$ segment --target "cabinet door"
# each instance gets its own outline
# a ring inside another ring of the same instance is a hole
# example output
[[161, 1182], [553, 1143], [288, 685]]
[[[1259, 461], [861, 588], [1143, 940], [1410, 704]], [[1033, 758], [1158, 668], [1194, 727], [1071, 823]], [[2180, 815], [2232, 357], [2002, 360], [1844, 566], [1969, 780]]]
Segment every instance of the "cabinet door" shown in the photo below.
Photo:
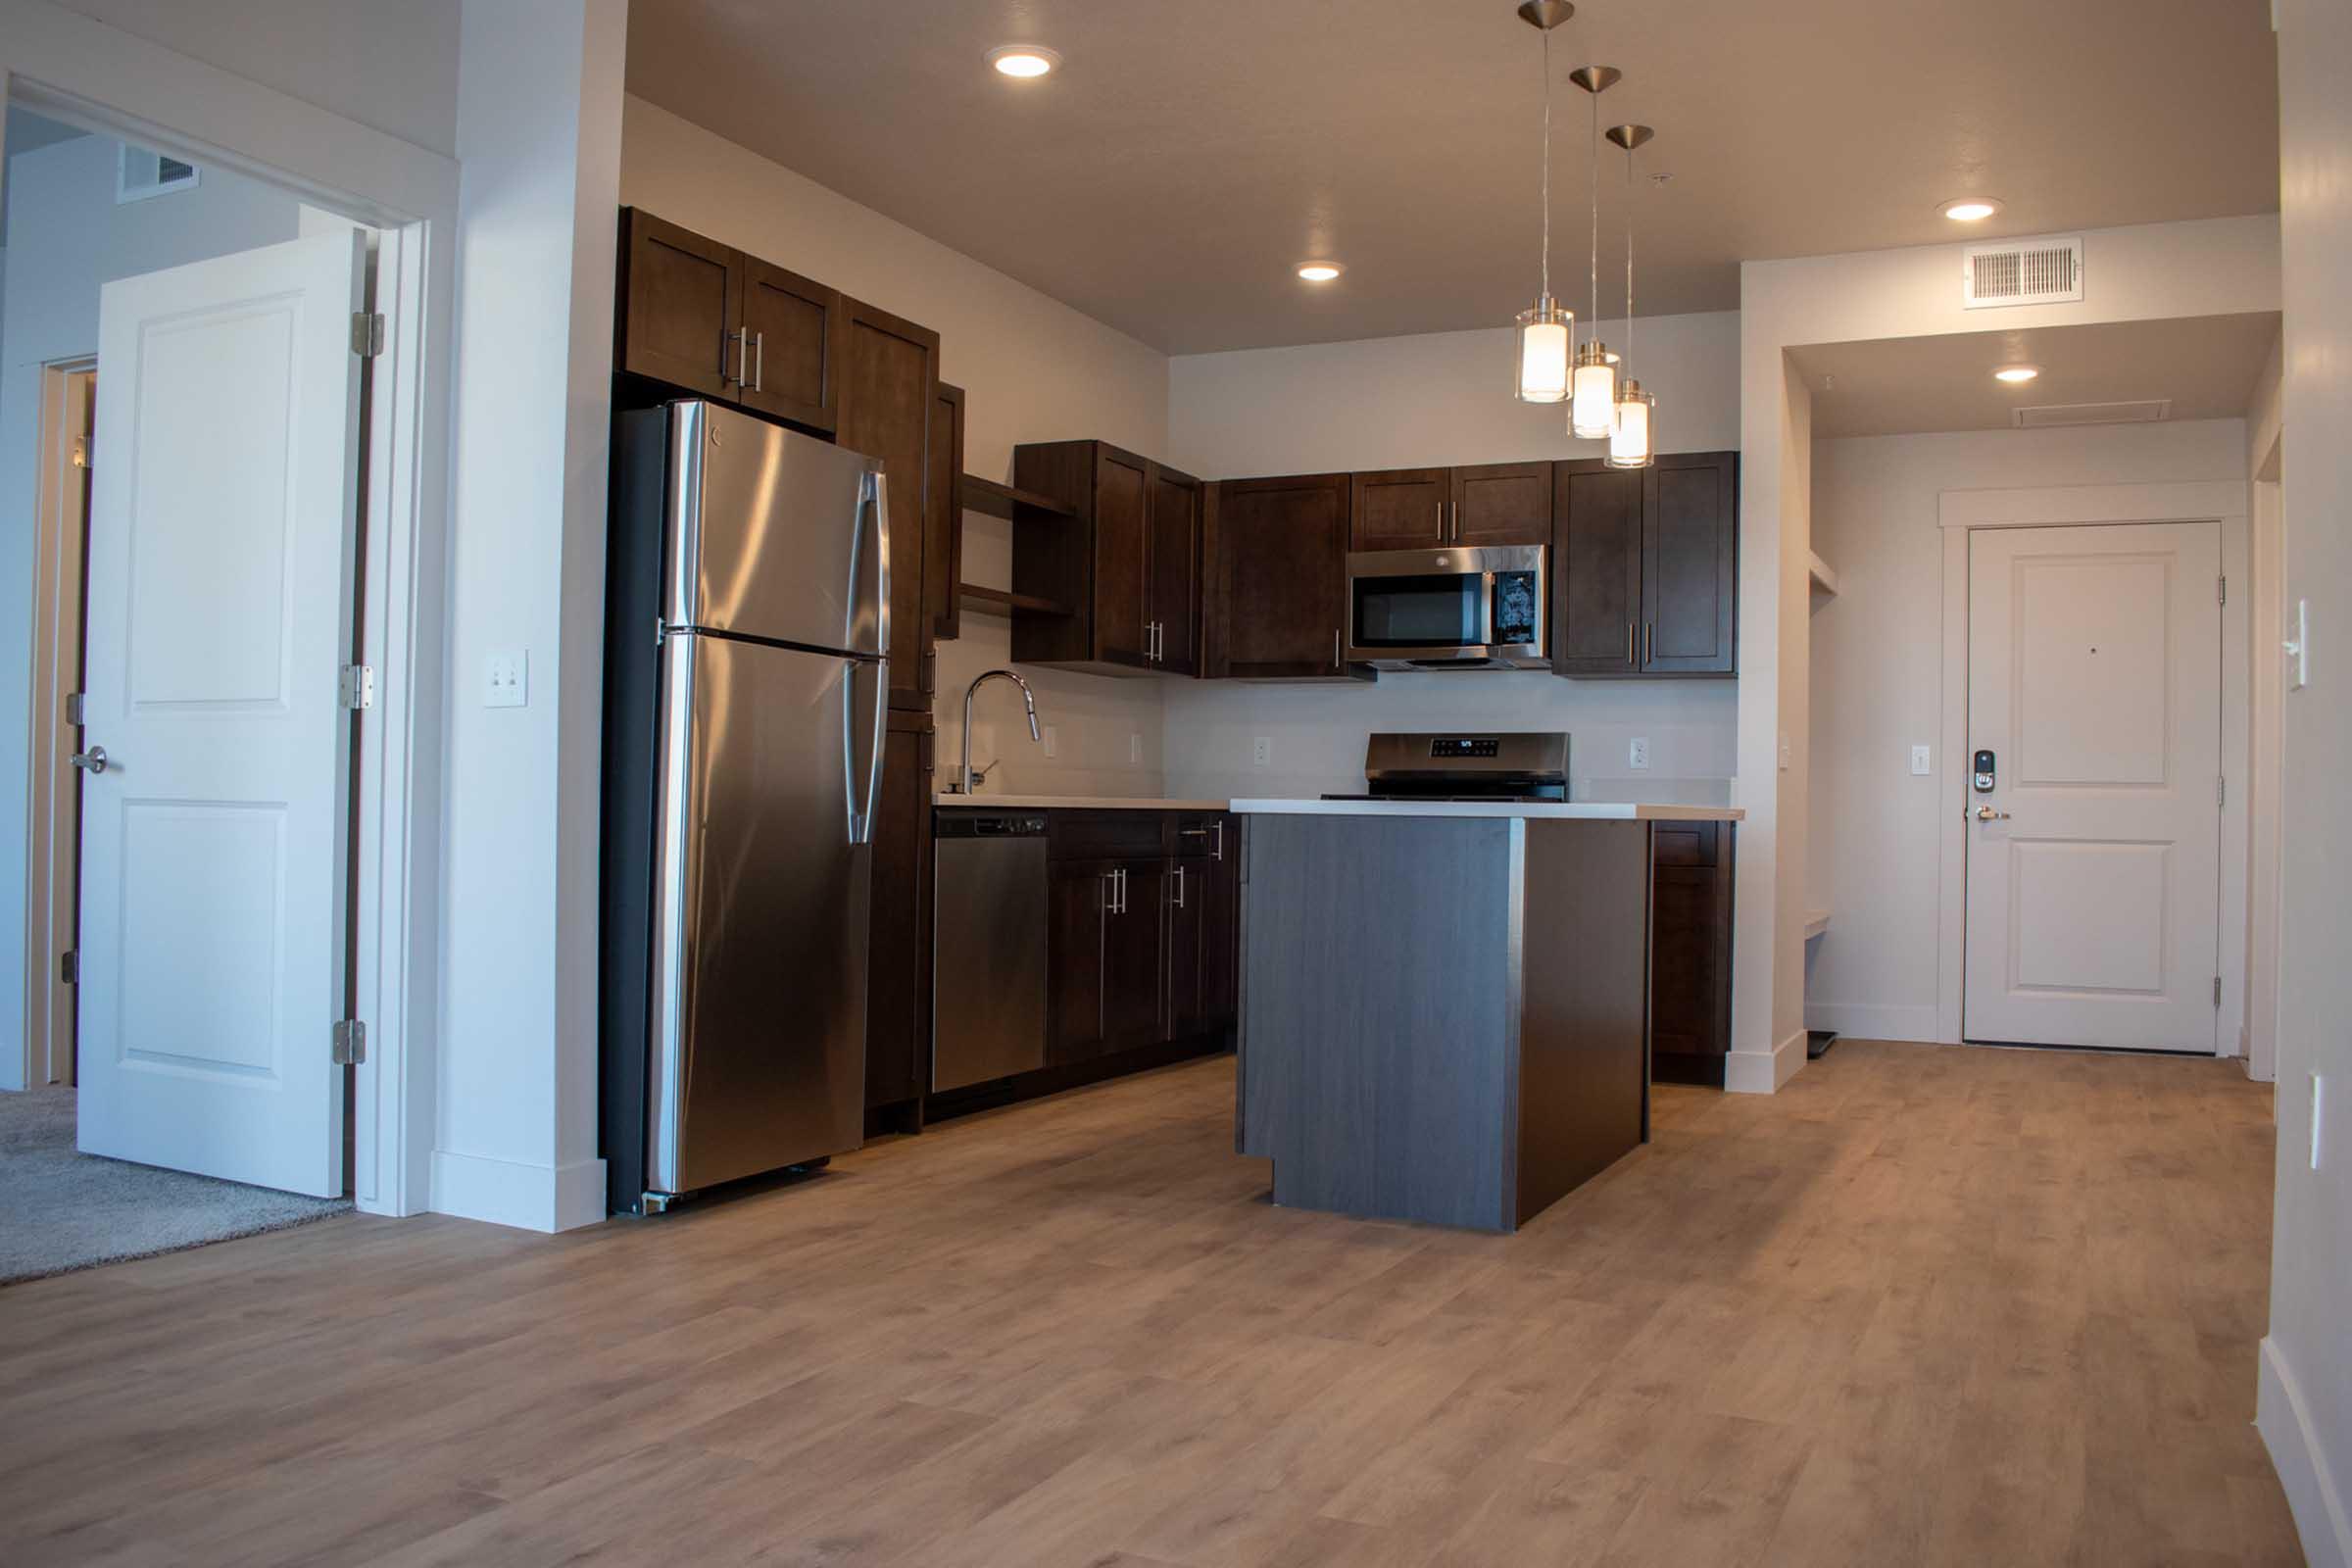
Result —
[[1167, 1016], [1163, 1039], [1186, 1039], [1207, 1030], [1206, 963], [1208, 935], [1206, 926], [1207, 891], [1213, 862], [1205, 856], [1187, 856], [1169, 861], [1165, 875], [1167, 946], [1165, 993]]
[[1103, 444], [1097, 447], [1094, 510], [1094, 608], [1096, 658], [1105, 661], [1149, 666], [1149, 514], [1151, 503], [1151, 463]]
[[928, 429], [936, 393], [939, 334], [857, 301], [847, 301], [838, 429], [838, 443], [885, 462], [890, 529], [890, 701], [893, 708], [929, 710], [932, 680], [930, 624], [925, 614], [925, 545], [930, 506], [946, 504], [929, 500]]
[[943, 500], [930, 509], [931, 533], [925, 548], [925, 593], [935, 641], [958, 639], [963, 521], [960, 488], [964, 458], [964, 391], [944, 382], [938, 385], [931, 425], [929, 454], [930, 491]]
[[1190, 675], [1198, 672], [1198, 585], [1203, 486], [1200, 480], [1153, 464], [1150, 493], [1149, 618], [1155, 627], [1156, 667], [1171, 673]]
[[1238, 1016], [1240, 861], [1239, 821], [1229, 815], [1180, 818], [1178, 844], [1184, 853], [1176, 862], [1186, 881], [1180, 906], [1199, 925], [1192, 939], [1198, 949], [1197, 961], [1179, 965], [1175, 960], [1175, 937], [1171, 936], [1171, 984], [1192, 986], [1190, 1009], [1175, 1005], [1177, 1037], [1208, 1033], [1233, 1026]]
[[1351, 549], [1357, 552], [1436, 548], [1449, 542], [1449, 509], [1452, 497], [1451, 469], [1431, 468], [1355, 473], [1351, 483]]
[[1644, 674], [1730, 674], [1736, 672], [1737, 541], [1737, 457], [1734, 453], [1662, 455], [1644, 476], [1646, 481], [1643, 566]]
[[746, 255], [741, 258], [740, 324], [746, 335], [736, 349], [737, 399], [747, 407], [824, 432], [836, 430], [839, 393], [837, 357], [843, 335], [845, 305], [837, 290]]
[[1733, 840], [1728, 824], [1658, 824], [1654, 831], [1651, 981], [1652, 1076], [1664, 1081], [1722, 1084], [1724, 1055], [1729, 1050]]
[[930, 714], [895, 711], [888, 715], [880, 796], [873, 831], [869, 933], [869, 970], [865, 1104], [868, 1108], [916, 1101], [927, 1078], [928, 1004], [931, 989], [929, 887], [933, 735]]
[[1346, 556], [1349, 547], [1349, 474], [1226, 480], [1217, 486], [1215, 524], [1204, 574], [1210, 586], [1209, 618], [1222, 642], [1209, 672], [1247, 678], [1339, 675], [1345, 672], [1342, 648], [1347, 611]]
[[1643, 469], [1613, 469], [1594, 460], [1554, 464], [1554, 545], [1551, 563], [1551, 668], [1558, 675], [1628, 675], [1640, 672], [1639, 643], [1642, 603]]
[[1164, 859], [1120, 861], [1124, 877], [1106, 922], [1102, 981], [1103, 1046], [1106, 1051], [1124, 1051], [1152, 1045], [1164, 1039], [1165, 977], [1164, 939], [1171, 862]]
[[618, 355], [621, 369], [714, 398], [731, 395], [742, 259], [736, 251], [634, 208], [622, 212], [622, 307]]
[[1115, 887], [1113, 862], [1091, 860], [1052, 861], [1049, 871], [1048, 1015], [1048, 1064], [1058, 1065], [1085, 1060], [1103, 1054], [1106, 1026], [1104, 978], [1109, 916]]
[[1458, 467], [1452, 470], [1452, 543], [1468, 546], [1546, 546], [1552, 542], [1552, 488], [1551, 464], [1539, 462]]

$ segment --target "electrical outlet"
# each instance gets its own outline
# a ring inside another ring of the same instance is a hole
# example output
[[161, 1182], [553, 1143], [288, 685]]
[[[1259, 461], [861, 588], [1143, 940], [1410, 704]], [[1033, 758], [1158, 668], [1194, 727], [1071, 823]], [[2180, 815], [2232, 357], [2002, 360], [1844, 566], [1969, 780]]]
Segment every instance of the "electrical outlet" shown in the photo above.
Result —
[[1252, 763], [1256, 766], [1267, 766], [1271, 764], [1273, 754], [1273, 745], [1271, 736], [1255, 736], [1252, 743]]
[[1778, 765], [1781, 770], [1788, 770], [1791, 765], [1792, 755], [1791, 742], [1787, 732], [1780, 732], [1778, 739]]
[[1042, 729], [1042, 744], [1044, 756], [1049, 759], [1056, 758], [1058, 748], [1057, 729], [1052, 725], [1045, 725]]
[[1647, 770], [1650, 765], [1649, 740], [1645, 737], [1638, 737], [1630, 740], [1628, 768], [1636, 770]]
[[2310, 620], [2308, 600], [2298, 599], [2293, 608], [2291, 635], [2282, 642], [2282, 651], [2292, 663], [2288, 683], [2290, 690], [2303, 690], [2310, 682]]
[[1932, 771], [1932, 757], [1931, 748], [1926, 745], [1914, 745], [1910, 752], [1910, 773], [1915, 776], [1928, 776]]
[[527, 705], [527, 650], [519, 648], [496, 648], [488, 651], [485, 661], [485, 683], [482, 706], [492, 708], [519, 708]]
[[2316, 1072], [2311, 1075], [2312, 1099], [2310, 1155], [2310, 1168], [2316, 1171], [2322, 1168], [2325, 1077]]

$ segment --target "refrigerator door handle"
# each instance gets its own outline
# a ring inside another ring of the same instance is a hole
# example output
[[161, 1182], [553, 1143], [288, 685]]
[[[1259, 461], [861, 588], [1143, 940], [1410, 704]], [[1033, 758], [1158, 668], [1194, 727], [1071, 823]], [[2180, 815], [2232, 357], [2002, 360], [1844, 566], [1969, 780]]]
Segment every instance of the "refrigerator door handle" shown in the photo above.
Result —
[[[887, 664], [881, 662], [851, 662], [844, 680], [844, 754], [849, 842], [854, 846], [872, 842], [874, 817], [878, 808], [887, 712]], [[860, 688], [866, 689], [863, 701], [866, 711], [860, 711]]]
[[[887, 657], [890, 647], [890, 580], [889, 514], [886, 475], [878, 471], [868, 472], [853, 530], [844, 648], [854, 653], [867, 652]], [[869, 624], [873, 628], [870, 646], [860, 638], [861, 629]], [[869, 576], [873, 586], [870, 598], [863, 590]], [[868, 552], [872, 555], [872, 569], [867, 571]]]

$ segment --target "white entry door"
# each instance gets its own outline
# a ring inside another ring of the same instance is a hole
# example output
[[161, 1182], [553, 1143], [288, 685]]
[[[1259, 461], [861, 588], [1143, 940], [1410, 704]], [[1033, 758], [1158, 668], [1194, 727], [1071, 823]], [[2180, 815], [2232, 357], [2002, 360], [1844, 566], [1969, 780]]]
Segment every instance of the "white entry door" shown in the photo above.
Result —
[[329, 1057], [342, 993], [349, 737], [337, 682], [349, 636], [357, 486], [359, 361], [352, 349], [352, 317], [364, 298], [364, 238], [341, 231], [107, 284], [103, 289], [89, 554], [81, 880], [78, 1146], [83, 1152], [325, 1197], [343, 1192], [343, 1072]]
[[1993, 790], [1969, 789], [1964, 1036], [1967, 1040], [2203, 1052], [2215, 1051], [2220, 827], [2220, 684], [2219, 524], [2196, 523], [1979, 530], [1970, 535], [1969, 748], [1992, 753]]

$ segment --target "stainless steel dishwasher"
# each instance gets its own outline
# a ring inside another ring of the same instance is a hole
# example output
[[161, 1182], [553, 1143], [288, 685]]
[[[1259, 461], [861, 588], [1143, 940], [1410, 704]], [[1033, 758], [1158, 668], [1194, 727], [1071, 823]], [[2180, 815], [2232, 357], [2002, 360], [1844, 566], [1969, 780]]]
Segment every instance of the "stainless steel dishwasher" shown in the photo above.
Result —
[[945, 809], [935, 817], [935, 915], [932, 1092], [944, 1092], [1045, 1067], [1047, 1041], [1048, 875], [1046, 817], [1038, 812]]

